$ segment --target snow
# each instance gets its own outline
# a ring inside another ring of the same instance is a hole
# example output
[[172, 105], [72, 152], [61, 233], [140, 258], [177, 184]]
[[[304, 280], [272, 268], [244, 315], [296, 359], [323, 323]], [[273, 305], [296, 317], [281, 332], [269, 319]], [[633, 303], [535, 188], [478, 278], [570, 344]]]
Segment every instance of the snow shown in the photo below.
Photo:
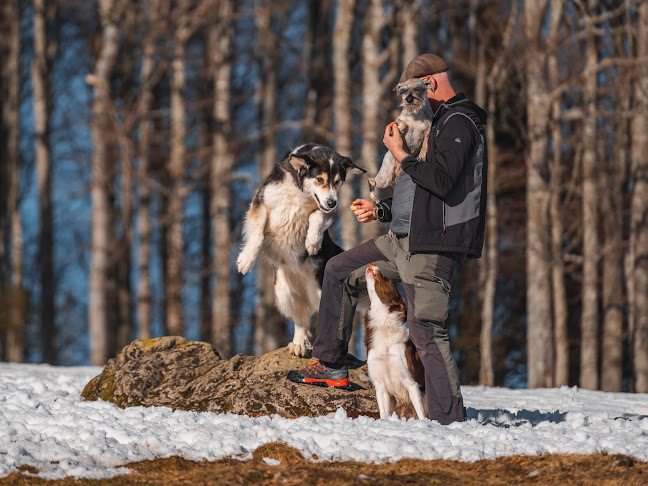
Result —
[[[238, 415], [176, 411], [166, 407], [134, 407], [123, 410], [106, 401], [86, 402], [79, 396], [86, 383], [102, 371], [97, 367], [53, 367], [46, 365], [23, 365], [0, 363], [0, 478], [10, 474], [23, 465], [33, 466], [44, 479], [57, 479], [69, 476], [81, 478], [106, 478], [129, 473], [127, 463], [177, 455], [192, 460], [215, 460], [230, 456], [244, 460], [251, 458], [251, 452], [267, 442], [282, 441], [302, 451], [305, 457], [320, 460], [346, 460], [381, 463], [407, 458], [473, 461], [517, 454], [567, 453], [590, 454], [600, 452], [628, 455], [648, 462], [648, 395], [598, 392], [573, 388], [521, 390], [481, 387], [462, 387], [469, 420], [447, 426], [431, 421], [402, 420], [393, 416], [385, 421], [362, 417], [349, 419], [345, 410], [339, 409], [330, 417], [286, 419], [277, 416], [256, 418]], [[263, 458], [268, 465], [279, 464], [275, 459]]]

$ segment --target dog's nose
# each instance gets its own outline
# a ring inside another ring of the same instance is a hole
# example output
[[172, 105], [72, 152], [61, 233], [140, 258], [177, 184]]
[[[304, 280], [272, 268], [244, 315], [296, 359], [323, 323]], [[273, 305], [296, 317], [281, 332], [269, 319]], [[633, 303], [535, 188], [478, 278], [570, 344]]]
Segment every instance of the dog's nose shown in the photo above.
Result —
[[330, 200], [327, 200], [327, 206], [332, 209], [336, 207], [337, 203], [337, 201], [328, 199]]
[[411, 104], [414, 99], [413, 95], [411, 94], [410, 94], [406, 97], [406, 101]]

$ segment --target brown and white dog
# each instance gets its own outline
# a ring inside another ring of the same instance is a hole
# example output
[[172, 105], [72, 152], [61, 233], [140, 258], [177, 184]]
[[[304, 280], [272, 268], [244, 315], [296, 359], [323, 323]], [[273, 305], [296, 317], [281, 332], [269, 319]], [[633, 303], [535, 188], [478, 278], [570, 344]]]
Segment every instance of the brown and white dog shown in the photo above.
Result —
[[404, 300], [397, 290], [392, 281], [382, 276], [376, 265], [371, 263], [366, 270], [367, 289], [370, 301], [370, 307], [365, 317], [365, 342], [367, 349], [367, 362], [370, 379], [374, 385], [381, 419], [388, 418], [394, 410], [401, 417], [422, 419], [427, 417], [425, 404], [420, 390], [424, 387], [424, 369], [414, 345], [409, 336], [409, 330], [405, 325], [407, 312]]

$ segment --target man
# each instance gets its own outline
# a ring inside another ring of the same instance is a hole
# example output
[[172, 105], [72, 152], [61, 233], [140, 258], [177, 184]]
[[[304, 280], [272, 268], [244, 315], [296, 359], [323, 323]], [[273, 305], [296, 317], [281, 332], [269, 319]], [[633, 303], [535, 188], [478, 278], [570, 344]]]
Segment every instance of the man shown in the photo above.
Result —
[[330, 259], [325, 270], [313, 356], [320, 360], [302, 370], [289, 372], [288, 378], [295, 382], [342, 386], [348, 384], [348, 368], [345, 362], [355, 309], [359, 297], [366, 292], [365, 271], [367, 264], [375, 262], [385, 277], [402, 282], [407, 298], [410, 335], [425, 368], [425, 384], [429, 418], [444, 424], [466, 420], [456, 364], [450, 350], [448, 330], [445, 324], [449, 308], [450, 282], [465, 257], [481, 257], [485, 228], [487, 156], [485, 128], [487, 113], [461, 93], [456, 94], [449, 80], [447, 63], [434, 54], [424, 54], [412, 59], [401, 76], [400, 82], [415, 77], [432, 82], [426, 96], [434, 112], [425, 161], [408, 152], [395, 121], [386, 127], [383, 142], [397, 161], [395, 172], [397, 178], [392, 199], [375, 204], [362, 198], [354, 201], [352, 208], [359, 222], [365, 223], [375, 220], [391, 222], [389, 232]]

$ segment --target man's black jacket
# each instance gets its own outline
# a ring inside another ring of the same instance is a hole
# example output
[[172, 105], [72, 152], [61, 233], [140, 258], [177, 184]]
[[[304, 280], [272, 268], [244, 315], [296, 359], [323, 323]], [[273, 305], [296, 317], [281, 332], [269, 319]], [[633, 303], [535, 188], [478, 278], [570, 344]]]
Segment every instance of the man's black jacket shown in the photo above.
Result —
[[428, 141], [426, 160], [420, 160], [410, 154], [401, 161], [402, 170], [410, 176], [416, 185], [410, 221], [409, 240], [409, 252], [433, 251], [466, 253], [469, 257], [480, 258], [484, 239], [487, 185], [487, 152], [485, 126], [488, 113], [460, 93], [441, 105], [435, 113]]

